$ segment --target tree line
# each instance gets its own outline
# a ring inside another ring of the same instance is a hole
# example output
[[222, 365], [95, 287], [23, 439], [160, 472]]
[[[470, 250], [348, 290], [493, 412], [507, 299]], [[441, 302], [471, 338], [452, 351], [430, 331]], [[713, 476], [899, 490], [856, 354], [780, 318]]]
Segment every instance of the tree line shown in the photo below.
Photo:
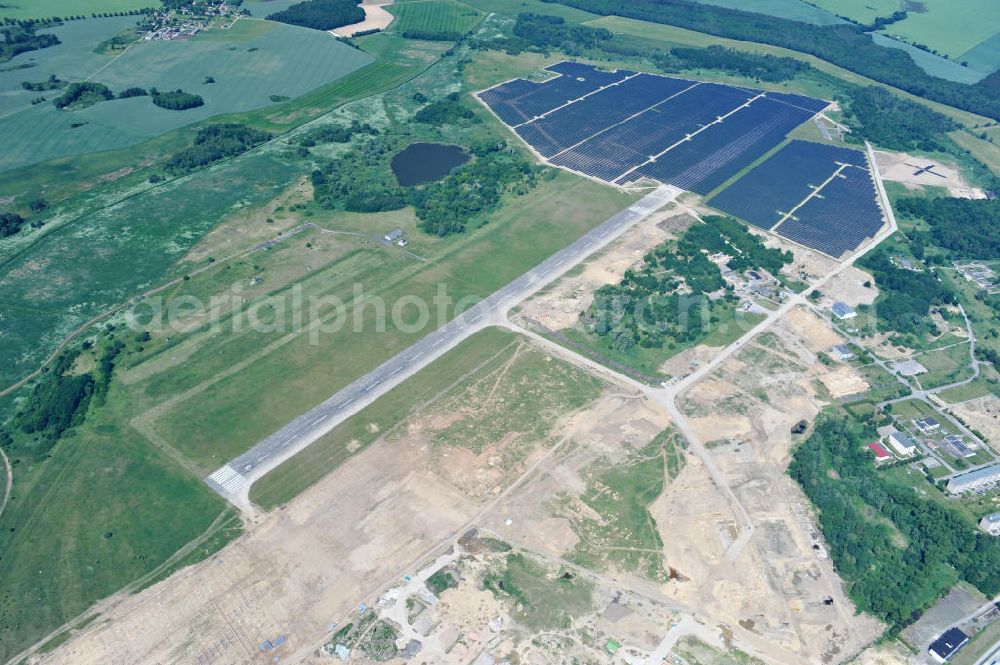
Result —
[[809, 54], [873, 79], [928, 99], [1000, 120], [1000, 72], [996, 72], [974, 85], [962, 84], [931, 76], [917, 65], [905, 51], [877, 45], [862, 26], [848, 24], [821, 26], [752, 12], [685, 0], [634, 0], [625, 4], [614, 0], [543, 0], [566, 5], [601, 15], [615, 15], [671, 25], [728, 38], [774, 45]]
[[165, 164], [164, 169], [174, 175], [179, 175], [223, 159], [240, 154], [270, 139], [271, 135], [267, 132], [235, 123], [209, 125], [198, 129], [193, 145], [174, 154]]

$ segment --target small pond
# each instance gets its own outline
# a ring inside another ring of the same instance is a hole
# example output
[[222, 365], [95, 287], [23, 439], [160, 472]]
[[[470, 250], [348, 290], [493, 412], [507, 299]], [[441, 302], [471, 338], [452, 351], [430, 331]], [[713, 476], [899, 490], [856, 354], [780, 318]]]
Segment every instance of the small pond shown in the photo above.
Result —
[[468, 161], [469, 156], [460, 146], [428, 143], [414, 143], [395, 155], [391, 162], [391, 168], [400, 186], [412, 186], [441, 179], [447, 175], [455, 168]]

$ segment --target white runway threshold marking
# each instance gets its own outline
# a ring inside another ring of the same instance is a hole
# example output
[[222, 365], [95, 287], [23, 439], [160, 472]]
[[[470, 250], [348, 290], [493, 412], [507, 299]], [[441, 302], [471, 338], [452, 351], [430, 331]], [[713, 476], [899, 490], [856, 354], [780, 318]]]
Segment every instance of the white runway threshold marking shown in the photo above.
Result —
[[235, 494], [248, 485], [246, 478], [230, 466], [226, 465], [212, 473], [209, 478], [224, 489], [231, 494]]

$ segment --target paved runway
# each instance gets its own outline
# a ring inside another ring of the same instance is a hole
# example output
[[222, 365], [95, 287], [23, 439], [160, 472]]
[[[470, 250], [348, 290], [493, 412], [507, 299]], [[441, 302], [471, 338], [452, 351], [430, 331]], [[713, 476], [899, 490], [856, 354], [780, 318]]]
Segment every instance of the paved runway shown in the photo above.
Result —
[[248, 495], [251, 484], [284, 461], [330, 431], [345, 420], [476, 332], [503, 319], [507, 310], [596, 252], [641, 220], [676, 198], [683, 191], [670, 186], [661, 186], [632, 205], [616, 214], [580, 238], [440, 328], [434, 331], [259, 442], [246, 452], [204, 478], [209, 486], [242, 510], [253, 511]]

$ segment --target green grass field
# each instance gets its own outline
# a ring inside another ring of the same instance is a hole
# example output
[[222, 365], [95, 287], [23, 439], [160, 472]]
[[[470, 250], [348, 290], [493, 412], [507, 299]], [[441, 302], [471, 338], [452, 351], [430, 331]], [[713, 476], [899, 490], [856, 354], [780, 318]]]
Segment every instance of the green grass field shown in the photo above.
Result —
[[1000, 15], [993, 0], [969, 0], [959, 3], [948, 0], [922, 0], [919, 4], [925, 7], [926, 11], [910, 11], [907, 18], [886, 28], [885, 32], [909, 42], [924, 45], [961, 62], [965, 53], [1000, 33]]
[[463, 34], [475, 28], [483, 18], [483, 13], [468, 5], [452, 0], [419, 0], [388, 6], [387, 10], [396, 17], [390, 27], [393, 32], [401, 33], [410, 31]]
[[[305, 409], [322, 400], [427, 332], [405, 333], [391, 326], [379, 336], [379, 345], [373, 345], [366, 334], [354, 334], [350, 327], [323, 336], [315, 344], [304, 330], [286, 335], [249, 332], [199, 336], [198, 349], [187, 364], [168, 367], [136, 387], [152, 399], [201, 386], [205, 389], [177, 403], [156, 422], [160, 433], [191, 459], [208, 470], [245, 449]], [[349, 303], [356, 283], [368, 294], [377, 294], [390, 304], [405, 296], [416, 296], [429, 302], [443, 283], [452, 297], [485, 296], [631, 202], [631, 196], [561, 173], [526, 195], [512, 199], [487, 225], [471, 233], [438, 242], [434, 253], [425, 254], [430, 261], [424, 264], [399, 252], [383, 251], [318, 268], [305, 289], [325, 294], [337, 294]], [[362, 312], [369, 332], [374, 308]], [[367, 233], [385, 233], [383, 226], [368, 226]], [[239, 370], [220, 374], [232, 366]], [[555, 219], [573, 220], [556, 224]], [[318, 212], [312, 219], [321, 222]]]
[[[5, 660], [85, 610], [92, 603], [145, 575], [151, 574], [188, 543], [203, 535], [228, 507], [197, 478], [185, 472], [123, 422], [120, 415], [127, 411], [129, 396], [122, 386], [114, 387], [109, 403], [118, 405], [98, 415], [57, 446], [44, 464], [26, 462], [15, 465], [14, 498], [3, 515], [3, 528], [0, 532], [0, 589], [0, 660]], [[214, 552], [238, 532], [229, 531], [209, 543]]]
[[927, 368], [928, 372], [915, 377], [921, 388], [926, 389], [934, 388], [963, 380], [972, 376], [973, 371], [970, 367], [969, 346], [966, 342], [954, 345], [950, 345], [944, 348], [919, 354], [915, 359]]
[[5, 0], [0, 5], [0, 18], [31, 19], [74, 16], [81, 15], [89, 16], [93, 13], [99, 13], [125, 11], [161, 6], [160, 0]]
[[592, 610], [592, 584], [570, 573], [556, 574], [544, 564], [524, 554], [514, 553], [505, 557], [500, 564], [500, 569], [487, 577], [485, 584], [500, 600], [506, 600], [511, 606], [511, 613], [518, 622], [533, 630], [548, 630], [569, 628], [574, 618]]
[[[101, 56], [105, 62], [86, 74], [116, 91], [133, 86], [170, 90], [180, 88], [203, 96], [205, 105], [184, 111], [172, 111], [154, 106], [148, 96], [103, 102], [78, 111], [62, 111], [47, 103], [31, 106], [28, 100], [38, 94], [23, 90], [8, 72], [4, 91], [14, 98], [4, 103], [20, 107], [0, 119], [0, 131], [9, 138], [0, 160], [0, 172], [60, 157], [106, 151], [139, 143], [169, 131], [221, 114], [245, 112], [273, 105], [270, 95], [294, 98], [327, 85], [374, 62], [374, 57], [344, 44], [319, 31], [265, 21], [242, 19], [226, 30], [209, 30], [188, 41], [161, 40], [138, 43], [117, 57]], [[32, 80], [42, 80], [50, 73], [67, 77], [53, 65], [30, 69]], [[44, 63], [50, 49], [19, 56], [36, 58]], [[29, 74], [15, 72], [21, 79]], [[215, 83], [203, 82], [210, 76]]]
[[620, 571], [629, 571], [655, 581], [666, 582], [668, 577], [662, 557], [663, 543], [655, 521], [649, 513], [649, 507], [661, 494], [666, 482], [676, 476], [685, 462], [672, 433], [665, 432], [621, 464], [610, 466], [607, 460], [602, 460], [587, 469], [583, 478], [587, 483], [587, 488], [580, 498], [599, 518], [594, 519], [578, 514], [571, 517], [574, 530], [581, 539], [569, 559], [588, 568], [605, 570], [611, 567]]

